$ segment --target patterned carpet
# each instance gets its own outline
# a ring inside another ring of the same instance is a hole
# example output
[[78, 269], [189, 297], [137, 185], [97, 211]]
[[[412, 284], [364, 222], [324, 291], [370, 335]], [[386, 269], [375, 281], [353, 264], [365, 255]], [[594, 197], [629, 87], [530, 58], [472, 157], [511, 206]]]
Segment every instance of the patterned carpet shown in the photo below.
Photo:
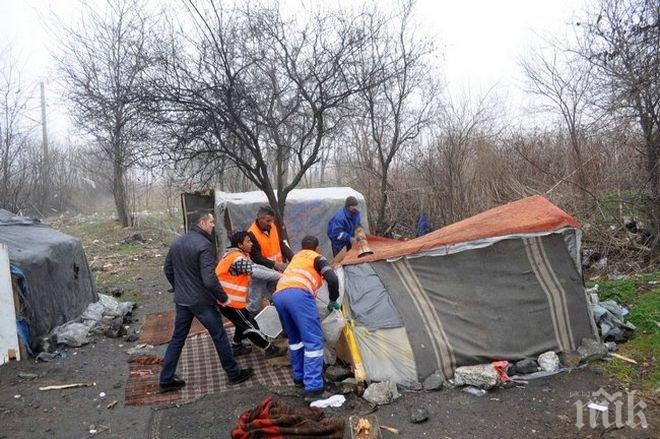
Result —
[[[226, 375], [222, 369], [216, 352], [210, 336], [205, 332], [199, 335], [189, 336], [183, 350], [179, 366], [179, 376], [187, 381], [187, 386], [180, 391], [162, 394], [158, 393], [158, 375], [161, 369], [161, 365], [141, 365], [134, 363], [129, 363], [129, 375], [125, 390], [125, 405], [136, 405], [163, 404], [178, 402], [190, 402], [207, 394], [223, 392], [228, 390], [245, 389], [260, 384], [268, 387], [293, 385], [289, 366], [288, 357], [281, 357], [265, 361], [262, 350], [253, 347], [252, 353], [236, 358], [241, 367], [252, 367], [255, 372], [255, 376], [249, 380], [238, 385], [230, 385]], [[233, 327], [226, 330], [231, 338], [233, 332]]]
[[[168, 343], [173, 333], [175, 317], [175, 310], [158, 313], [151, 313], [146, 315], [145, 320], [140, 332], [139, 343], [146, 343], [154, 346]], [[205, 328], [202, 325], [197, 319], [194, 319], [188, 337], [206, 332]], [[225, 320], [225, 326], [232, 324]]]

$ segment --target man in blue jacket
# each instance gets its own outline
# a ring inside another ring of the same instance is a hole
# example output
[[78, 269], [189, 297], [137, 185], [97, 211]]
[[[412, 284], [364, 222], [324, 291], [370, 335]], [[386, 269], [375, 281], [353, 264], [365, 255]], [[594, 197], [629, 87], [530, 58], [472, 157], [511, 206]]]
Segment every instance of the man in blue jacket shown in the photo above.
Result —
[[177, 390], [185, 386], [185, 381], [175, 377], [177, 365], [194, 317], [198, 319], [208, 331], [211, 336], [222, 366], [227, 374], [231, 384], [237, 384], [250, 378], [254, 374], [251, 368], [240, 369], [234, 358], [228, 337], [223, 327], [217, 304], [227, 304], [229, 300], [227, 295], [223, 290], [215, 274], [215, 267], [213, 253], [213, 231], [215, 223], [213, 216], [209, 211], [196, 211], [191, 217], [192, 227], [190, 231], [173, 242], [167, 255], [164, 267], [165, 274], [174, 291], [174, 298], [176, 313], [174, 331], [164, 357], [163, 368], [160, 377], [160, 392]]
[[355, 241], [355, 230], [361, 226], [361, 220], [360, 213], [358, 209], [358, 200], [353, 196], [348, 196], [345, 201], [345, 206], [334, 215], [329, 221], [327, 229], [327, 235], [331, 242], [334, 257], [345, 247], [350, 250], [352, 245]]

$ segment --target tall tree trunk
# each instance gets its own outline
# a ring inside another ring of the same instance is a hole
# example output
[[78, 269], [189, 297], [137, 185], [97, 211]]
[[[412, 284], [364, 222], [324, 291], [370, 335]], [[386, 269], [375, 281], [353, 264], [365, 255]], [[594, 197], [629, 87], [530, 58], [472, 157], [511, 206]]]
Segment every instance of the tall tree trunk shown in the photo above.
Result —
[[647, 158], [646, 165], [648, 177], [648, 189], [644, 191], [644, 202], [648, 227], [653, 235], [651, 244], [651, 255], [656, 256], [660, 249], [659, 243], [660, 237], [660, 135], [660, 131], [648, 130], [650, 131], [646, 137], [646, 142]]
[[385, 232], [386, 228], [386, 220], [385, 216], [387, 203], [388, 199], [387, 191], [388, 175], [388, 169], [383, 169], [380, 185], [380, 192], [379, 201], [376, 224], [377, 226], [377, 234], [381, 235]]
[[129, 218], [125, 184], [124, 179], [124, 170], [121, 164], [115, 159], [113, 178], [113, 195], [118, 218], [122, 225], [122, 227], [127, 227], [130, 225]]

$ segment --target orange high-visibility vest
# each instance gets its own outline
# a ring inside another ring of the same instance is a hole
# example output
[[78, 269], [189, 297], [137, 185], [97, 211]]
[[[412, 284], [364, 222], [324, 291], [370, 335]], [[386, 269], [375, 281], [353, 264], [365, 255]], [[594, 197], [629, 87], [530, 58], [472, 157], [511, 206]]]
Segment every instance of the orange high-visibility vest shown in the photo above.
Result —
[[246, 273], [235, 276], [230, 273], [230, 268], [235, 261], [242, 257], [246, 257], [242, 251], [237, 249], [227, 253], [218, 264], [215, 271], [217, 277], [223, 289], [228, 296], [229, 302], [226, 306], [239, 309], [245, 308], [247, 305], [250, 278], [248, 274]]
[[293, 288], [302, 289], [308, 291], [315, 297], [319, 289], [323, 283], [323, 278], [317, 271], [314, 266], [314, 261], [320, 254], [311, 250], [301, 250], [296, 254], [288, 265], [277, 285], [276, 289], [276, 293], [284, 289]]
[[280, 240], [278, 231], [276, 226], [273, 223], [268, 234], [264, 233], [258, 226], [256, 222], [254, 222], [247, 231], [252, 233], [256, 239], [260, 247], [262, 256], [277, 263], [282, 263], [283, 261], [280, 245]]

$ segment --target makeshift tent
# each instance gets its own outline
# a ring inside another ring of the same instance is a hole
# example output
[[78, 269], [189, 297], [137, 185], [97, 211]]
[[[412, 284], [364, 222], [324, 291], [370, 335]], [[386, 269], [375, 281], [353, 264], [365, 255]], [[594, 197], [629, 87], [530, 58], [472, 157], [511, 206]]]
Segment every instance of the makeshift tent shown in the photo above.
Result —
[[[370, 236], [369, 244], [375, 254], [360, 258], [353, 249], [342, 262], [341, 274], [343, 299], [351, 324], [338, 348], [339, 356], [364, 368], [365, 378], [371, 381], [391, 380], [398, 383], [421, 381], [437, 370], [450, 379], [456, 367], [489, 362], [502, 359], [513, 361], [536, 356], [550, 349], [557, 352], [574, 350], [583, 338], [596, 338], [597, 334], [583, 287], [579, 257], [580, 233], [575, 219], [542, 197], [533, 196], [488, 211], [409, 241], [398, 241]], [[347, 349], [351, 338], [355, 338], [354, 349]]]
[[[368, 222], [366, 206], [363, 195], [349, 187], [332, 187], [330, 188], [298, 189], [293, 190], [288, 194], [284, 214], [289, 243], [294, 251], [299, 250], [302, 238], [306, 235], [312, 235], [318, 238], [324, 255], [331, 257], [332, 253], [330, 242], [326, 234], [328, 221], [340, 209], [344, 207], [345, 199], [349, 196], [357, 197], [361, 214], [363, 228], [368, 231]], [[217, 238], [226, 245], [227, 241], [227, 234], [233, 231], [247, 229], [254, 220], [259, 207], [269, 204], [263, 192], [259, 191], [239, 193], [231, 193], [215, 191], [216, 232]]]
[[18, 293], [22, 315], [19, 320], [25, 320], [29, 326], [30, 334], [30, 345], [35, 346], [41, 336], [45, 336], [55, 327], [80, 316], [90, 302], [97, 302], [98, 298], [83, 247], [79, 240], [55, 230], [34, 219], [17, 216], [5, 210], [0, 209], [0, 242], [8, 245], [13, 276], [20, 287]]

